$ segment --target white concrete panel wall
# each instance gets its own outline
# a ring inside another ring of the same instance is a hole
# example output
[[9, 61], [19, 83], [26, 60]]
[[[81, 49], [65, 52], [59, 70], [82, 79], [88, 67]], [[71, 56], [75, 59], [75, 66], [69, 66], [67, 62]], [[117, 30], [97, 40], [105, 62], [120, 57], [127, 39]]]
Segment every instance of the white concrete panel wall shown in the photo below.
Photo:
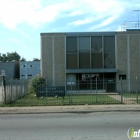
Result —
[[22, 61], [24, 62], [20, 62], [20, 79], [26, 79], [31, 78], [39, 74], [40, 70], [40, 61], [32, 61], [26, 62], [28, 61]]

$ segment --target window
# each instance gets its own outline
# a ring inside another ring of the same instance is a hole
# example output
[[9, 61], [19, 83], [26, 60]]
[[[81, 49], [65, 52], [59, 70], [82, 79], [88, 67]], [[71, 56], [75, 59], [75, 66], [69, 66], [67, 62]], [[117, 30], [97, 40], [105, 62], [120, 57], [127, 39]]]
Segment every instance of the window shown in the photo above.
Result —
[[105, 36], [104, 39], [104, 68], [115, 68], [115, 37], [113, 36]]
[[92, 36], [91, 39], [91, 52], [92, 52], [96, 53], [94, 52], [99, 53], [100, 52], [101, 53], [103, 51], [102, 46], [102, 36]]
[[67, 37], [66, 40], [66, 53], [67, 51], [66, 60], [66, 65], [67, 69], [77, 69], [78, 67], [78, 60], [77, 45], [77, 37]]
[[90, 49], [90, 37], [79, 37], [79, 49], [80, 53], [82, 51], [88, 51], [89, 53]]
[[67, 69], [77, 69], [78, 67], [78, 62], [77, 53], [75, 54], [71, 53], [73, 54], [67, 54]]
[[32, 74], [27, 75], [30, 76], [32, 76]]
[[86, 52], [83, 52], [79, 54], [79, 68], [84, 69], [89, 69], [90, 67], [90, 53]]
[[100, 35], [101, 36], [96, 35], [96, 36], [76, 36], [67, 37], [66, 40], [66, 65], [67, 69], [88, 69], [93, 68], [91, 69], [98, 68], [115, 68], [115, 36], [104, 36], [104, 37]]
[[119, 75], [119, 80], [126, 80], [126, 75]]
[[90, 37], [88, 36], [81, 36], [83, 37], [79, 37], [79, 68], [84, 69], [89, 69], [90, 67]]
[[91, 56], [92, 61], [91, 59], [92, 63], [92, 68], [103, 68], [103, 58], [102, 60], [103, 56], [102, 58], [102, 53], [92, 53]]
[[69, 52], [77, 52], [77, 37], [67, 37], [66, 40], [66, 51]]
[[103, 56], [102, 51], [103, 53], [102, 42], [102, 36], [92, 36], [91, 39], [91, 54], [92, 68], [103, 68]]

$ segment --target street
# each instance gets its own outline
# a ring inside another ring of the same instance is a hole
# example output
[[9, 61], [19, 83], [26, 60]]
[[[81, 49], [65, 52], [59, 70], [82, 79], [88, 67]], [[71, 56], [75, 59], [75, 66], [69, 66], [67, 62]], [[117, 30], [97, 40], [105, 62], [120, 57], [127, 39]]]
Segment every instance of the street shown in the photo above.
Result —
[[[136, 130], [140, 129], [140, 113], [138, 112], [97, 112], [93, 113], [83, 113], [65, 113], [31, 114], [11, 114], [7, 115], [1, 114], [0, 117], [0, 140], [128, 140], [127, 133], [128, 129], [131, 127], [135, 128]], [[134, 139], [137, 140], [137, 138]]]

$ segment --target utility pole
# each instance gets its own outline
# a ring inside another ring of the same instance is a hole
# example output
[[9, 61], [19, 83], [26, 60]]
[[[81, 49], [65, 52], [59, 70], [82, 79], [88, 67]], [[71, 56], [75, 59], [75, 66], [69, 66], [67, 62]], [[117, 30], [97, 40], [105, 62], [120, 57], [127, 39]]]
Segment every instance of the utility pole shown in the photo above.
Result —
[[139, 28], [139, 12], [140, 10], [132, 10], [138, 13], [138, 30]]

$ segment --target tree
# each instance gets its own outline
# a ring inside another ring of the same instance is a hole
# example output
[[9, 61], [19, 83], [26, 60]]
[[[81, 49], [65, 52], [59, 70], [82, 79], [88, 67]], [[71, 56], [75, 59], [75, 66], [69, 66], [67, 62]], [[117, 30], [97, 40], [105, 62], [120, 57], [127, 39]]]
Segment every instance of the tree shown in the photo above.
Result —
[[6, 54], [0, 54], [0, 61], [5, 62], [7, 61], [7, 57]]
[[0, 53], [0, 61], [4, 60], [3, 59], [3, 58]]
[[36, 92], [37, 86], [40, 85], [42, 86], [45, 85], [45, 79], [41, 76], [40, 72], [39, 74], [31, 79], [29, 83], [29, 93], [31, 93]]
[[19, 61], [26, 61], [26, 60], [23, 56], [22, 59]]
[[37, 58], [33, 58], [33, 61], [39, 61], [41, 60]]
[[13, 52], [11, 53], [7, 52], [7, 54], [0, 54], [0, 61], [4, 62], [9, 61], [14, 61], [12, 60], [19, 61], [21, 57], [20, 56], [17, 52]]
[[9, 61], [14, 61], [12, 60], [19, 61], [21, 57], [20, 56], [17, 52], [13, 52], [11, 53], [7, 53], [8, 62]]

